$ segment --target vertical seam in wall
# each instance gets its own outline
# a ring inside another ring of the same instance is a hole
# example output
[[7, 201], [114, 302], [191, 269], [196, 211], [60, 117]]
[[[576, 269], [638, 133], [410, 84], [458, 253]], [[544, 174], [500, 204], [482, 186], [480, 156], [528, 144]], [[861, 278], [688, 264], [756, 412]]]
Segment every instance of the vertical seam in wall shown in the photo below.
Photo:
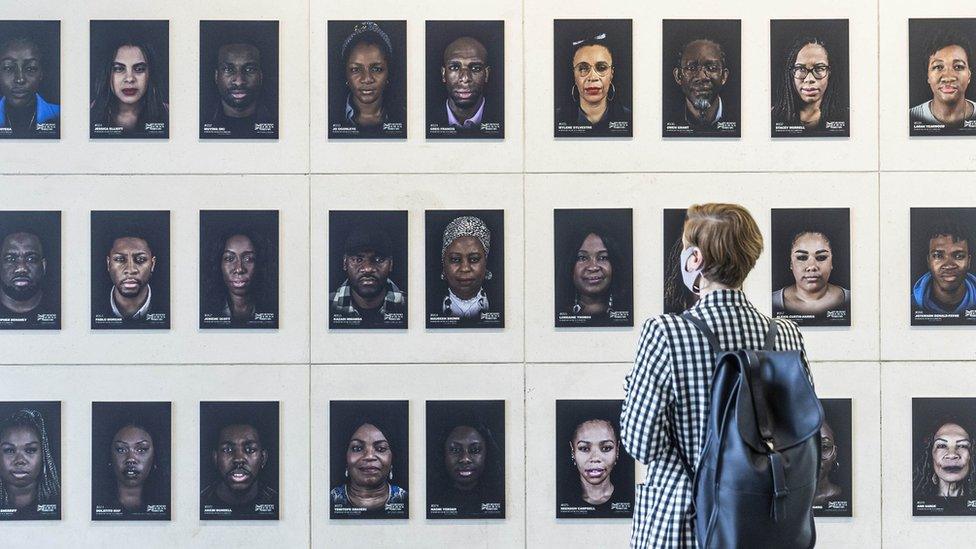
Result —
[[[525, 65], [527, 57], [526, 52], [526, 0], [522, 0], [521, 5], [520, 23], [521, 37], [521, 72], [522, 76], [521, 89], [521, 129], [522, 141], [521, 145], [522, 157], [521, 183], [522, 193], [522, 234], [523, 250], [522, 273], [522, 296], [526, 293], [526, 269], [527, 251], [525, 243], [525, 234], [528, 214], [526, 199], [526, 161], [527, 157], [526, 124], [526, 74]], [[523, 547], [528, 548], [528, 471], [527, 372], [527, 343], [526, 300], [522, 298], [522, 340], [523, 408], [522, 412], [523, 428], [523, 484], [522, 488], [523, 510]]]
[[[882, 253], [880, 244], [876, 249], [878, 266], [876, 291], [878, 296], [878, 305], [877, 309], [878, 319], [878, 371], [877, 375], [878, 383], [878, 430], [880, 455], [884, 455], [883, 421], [882, 366], [883, 352], [882, 323], [883, 319], [881, 301], [882, 297], [881, 284], [882, 271], [881, 266]], [[881, 102], [877, 101], [877, 169], [876, 196], [877, 212], [878, 238], [882, 238], [881, 169]], [[881, 0], [877, 0], [875, 19], [876, 24], [877, 56], [876, 66], [877, 70], [876, 81], [880, 91], [882, 70], [881, 59]], [[882, 459], [879, 475], [879, 547], [884, 547], [884, 464]]]
[[312, 482], [314, 465], [311, 457], [314, 453], [311, 444], [314, 439], [313, 424], [312, 375], [312, 324], [313, 316], [311, 264], [312, 259], [312, 217], [311, 162], [313, 127], [311, 122], [312, 88], [312, 72], [311, 62], [312, 58], [311, 11], [311, 0], [307, 0], [306, 4], [307, 70], [308, 79], [306, 90], [308, 90], [307, 103], [309, 122], [307, 129], [307, 150], [305, 179], [307, 188], [307, 207], [309, 263], [308, 292], [308, 314], [307, 363], [308, 397], [307, 403], [308, 415], [308, 438], [309, 444], [308, 477], [309, 481], [308, 496], [308, 548], [312, 549], [314, 536], [313, 522], [314, 518], [313, 509], [313, 497]]

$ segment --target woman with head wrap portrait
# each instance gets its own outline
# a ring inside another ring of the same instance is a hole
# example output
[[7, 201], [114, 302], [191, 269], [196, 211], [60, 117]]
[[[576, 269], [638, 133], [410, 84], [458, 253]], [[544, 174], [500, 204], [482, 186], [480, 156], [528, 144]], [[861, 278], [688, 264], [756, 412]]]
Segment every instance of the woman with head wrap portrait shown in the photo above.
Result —
[[[346, 438], [347, 442], [344, 451], [345, 468], [343, 481], [331, 490], [330, 499], [333, 510], [333, 518], [345, 518], [337, 515], [341, 509], [347, 517], [350, 509], [365, 509], [363, 514], [385, 516], [404, 515], [407, 501], [407, 491], [396, 484], [393, 464], [396, 452], [406, 452], [406, 448], [394, 448], [395, 438], [390, 431], [392, 427], [374, 419], [362, 418], [351, 425], [352, 430]], [[405, 475], [406, 471], [399, 472]]]
[[101, 59], [97, 72], [93, 72], [93, 97], [90, 117], [93, 137], [117, 136], [164, 137], [168, 134], [164, 129], [168, 123], [169, 107], [165, 100], [165, 91], [161, 85], [161, 70], [154, 47], [147, 41], [133, 36], [116, 40], [112, 47], [105, 49], [105, 57]]
[[18, 410], [0, 422], [0, 509], [14, 509], [14, 513], [10, 515], [3, 514], [2, 518], [36, 518], [39, 514], [39, 507], [50, 504], [57, 505], [60, 501], [60, 484], [57, 464], [53, 453], [44, 418], [39, 410], [26, 408]]
[[[453, 217], [438, 235], [440, 272], [438, 276], [440, 284], [428, 276], [428, 283], [436, 285], [428, 288], [428, 327], [462, 325], [502, 326], [501, 313], [503, 302], [500, 277], [490, 269], [489, 265], [501, 266], [500, 258], [493, 258], [493, 231], [482, 216], [464, 215]], [[444, 212], [428, 212], [428, 223], [433, 231], [440, 224], [432, 216], [443, 216]], [[428, 264], [432, 269], [434, 265], [433, 249], [429, 249]], [[428, 242], [434, 245], [434, 234], [429, 233]], [[496, 295], [492, 289], [499, 290]]]

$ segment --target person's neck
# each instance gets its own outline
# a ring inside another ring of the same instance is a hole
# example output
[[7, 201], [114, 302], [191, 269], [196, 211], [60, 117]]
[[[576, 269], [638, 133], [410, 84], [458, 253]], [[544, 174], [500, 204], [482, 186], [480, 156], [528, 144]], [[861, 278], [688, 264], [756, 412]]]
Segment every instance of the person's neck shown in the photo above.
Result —
[[598, 505], [605, 503], [612, 495], [614, 491], [614, 487], [608, 476], [601, 484], [593, 485], [581, 479], [580, 480], [582, 488], [582, 499], [588, 503]]
[[357, 123], [370, 122], [375, 122], [381, 120], [383, 115], [382, 101], [380, 99], [369, 104], [363, 104], [353, 97], [352, 102], [355, 107], [357, 114]]
[[371, 488], [357, 487], [351, 482], [347, 484], [347, 495], [351, 503], [357, 507], [370, 507], [378, 500], [386, 501], [388, 499], [390, 490], [388, 482], [384, 482], [375, 488]]
[[584, 101], [580, 101], [580, 108], [589, 122], [596, 123], [600, 121], [604, 115], [608, 106], [606, 96], [599, 102], [594, 104]]
[[254, 482], [247, 490], [241, 491], [230, 490], [223, 482], [216, 489], [217, 497], [226, 503], [233, 505], [243, 504], [251, 501], [255, 499], [259, 490], [258, 482]]
[[117, 103], [117, 111], [115, 115], [115, 123], [127, 129], [133, 129], [137, 124], [142, 108], [142, 103], [140, 102], [135, 104]]
[[15, 508], [20, 509], [24, 508], [36, 502], [36, 494], [37, 484], [33, 483], [25, 487], [9, 486], [5, 486], [9, 500]]
[[[958, 306], [965, 296], [967, 291], [967, 287], [964, 279], [964, 283], [954, 290], [950, 292], [947, 292], [938, 287], [938, 285], [933, 284], [932, 297], [938, 304], [942, 305], [944, 309], [951, 310]], [[965, 277], [965, 274], [961, 275]]]
[[825, 297], [829, 290], [829, 284], [825, 284], [822, 288], [811, 292], [801, 288], [795, 284], [795, 297], [801, 301], [808, 302], [815, 302]]
[[589, 314], [599, 314], [604, 313], [607, 309], [607, 295], [590, 295], [580, 294], [578, 300], [580, 307], [582, 313]]
[[480, 293], [481, 289], [480, 287], [474, 291], [469, 294], [463, 295], [454, 291], [453, 289], [448, 290], [458, 299], [464, 301], [469, 301], [477, 297]]
[[131, 487], [119, 486], [118, 489], [118, 499], [123, 508], [131, 510], [141, 508], [142, 504], [142, 486]]
[[449, 99], [448, 101], [448, 105], [458, 122], [463, 124], [466, 121], [472, 118], [478, 111], [482, 105], [485, 97], [481, 97], [472, 107], [462, 108], [457, 106], [453, 100]]
[[949, 103], [933, 100], [931, 104], [931, 109], [935, 118], [941, 122], [951, 124], [959, 122], [967, 118], [969, 114], [969, 104], [965, 97], [961, 97], [956, 101]]
[[257, 109], [258, 104], [256, 101], [243, 109], [237, 109], [223, 102], [221, 104], [224, 115], [230, 118], [247, 118], [253, 116]]
[[939, 488], [940, 494], [944, 497], [957, 497], [963, 494], [963, 482], [947, 482], [940, 480]]
[[800, 109], [799, 116], [800, 121], [803, 125], [808, 127], [817, 125], [819, 123], [821, 116], [821, 101], [819, 100], [813, 103], [806, 104]]
[[386, 295], [386, 292], [381, 292], [371, 298], [365, 298], [353, 290], [351, 293], [352, 299], [358, 309], [375, 309], [380, 307], [385, 299]]
[[695, 107], [691, 101], [686, 98], [686, 106], [688, 110], [699, 122], [710, 123], [714, 121], [717, 115], [718, 108], [720, 104], [720, 97], [716, 97], [715, 99], [705, 111], [702, 111]]
[[228, 303], [233, 316], [237, 316], [250, 313], [254, 306], [253, 300], [251, 299], [250, 294], [242, 295], [229, 294]]
[[725, 290], [742, 289], [740, 288], [735, 288], [716, 282], [709, 281], [702, 276], [699, 283], [699, 296], [703, 297], [707, 294], [716, 291]]
[[42, 291], [38, 291], [29, 299], [21, 301], [16, 300], [4, 293], [0, 292], [0, 303], [9, 310], [21, 314], [26, 313], [31, 311], [38, 307], [43, 298], [43, 294]]
[[113, 289], [113, 298], [120, 313], [125, 317], [133, 316], [145, 303], [148, 297], [149, 288], [148, 285], [141, 289], [139, 293], [132, 297], [125, 297], [118, 293], [117, 289]]

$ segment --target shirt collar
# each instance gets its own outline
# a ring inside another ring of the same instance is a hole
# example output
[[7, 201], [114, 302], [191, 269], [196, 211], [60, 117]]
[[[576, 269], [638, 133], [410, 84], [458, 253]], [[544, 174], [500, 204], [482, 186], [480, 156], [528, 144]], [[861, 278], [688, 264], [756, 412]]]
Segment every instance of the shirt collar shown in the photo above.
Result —
[[745, 293], [741, 290], [735, 289], [722, 289], [709, 292], [700, 299], [694, 308], [734, 307], [754, 307], [747, 298]]
[[[151, 286], [147, 285], [147, 289], [148, 291], [146, 300], [142, 306], [130, 318], [134, 320], [141, 320], [145, 318], [150, 308], [152, 296]], [[117, 317], [124, 318], [124, 315], [120, 312], [114, 299], [114, 285], [110, 290], [110, 302], [113, 313]]]
[[455, 116], [449, 105], [449, 100], [445, 101], [445, 106], [447, 113], [448, 125], [458, 127], [469, 128], [473, 128], [480, 125], [483, 117], [486, 102], [486, 98], [482, 97], [480, 106], [476, 113], [472, 117], [460, 122], [458, 120]]

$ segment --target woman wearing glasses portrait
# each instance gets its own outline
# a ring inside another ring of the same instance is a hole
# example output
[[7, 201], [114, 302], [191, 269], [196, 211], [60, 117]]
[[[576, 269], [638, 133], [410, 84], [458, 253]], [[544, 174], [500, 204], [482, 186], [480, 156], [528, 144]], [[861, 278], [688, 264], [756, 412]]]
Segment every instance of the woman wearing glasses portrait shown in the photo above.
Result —
[[[569, 27], [578, 21], [556, 21], [556, 41], [563, 39], [563, 43], [557, 45], [557, 53], [560, 49], [566, 52], [568, 59], [561, 63], [557, 57], [555, 136], [632, 136], [632, 111], [625, 103], [630, 94], [629, 77], [625, 86], [619, 86], [622, 74], [630, 64], [622, 64], [625, 47], [619, 47], [614, 43], [630, 43], [630, 20], [607, 21], [608, 26], [612, 28], [619, 26], [622, 36], [610, 37], [607, 32], [601, 31], [572, 39], [562, 38], [575, 30]], [[561, 85], [567, 82], [566, 69], [571, 72], [572, 83], [568, 91]]]
[[796, 39], [788, 50], [781, 66], [778, 82], [773, 82], [775, 104], [772, 109], [773, 135], [785, 132], [802, 134], [811, 131], [822, 131], [828, 129], [828, 123], [846, 120], [847, 105], [841, 102], [837, 91], [842, 73], [835, 70], [834, 60], [826, 40], [820, 37], [809, 36]]

